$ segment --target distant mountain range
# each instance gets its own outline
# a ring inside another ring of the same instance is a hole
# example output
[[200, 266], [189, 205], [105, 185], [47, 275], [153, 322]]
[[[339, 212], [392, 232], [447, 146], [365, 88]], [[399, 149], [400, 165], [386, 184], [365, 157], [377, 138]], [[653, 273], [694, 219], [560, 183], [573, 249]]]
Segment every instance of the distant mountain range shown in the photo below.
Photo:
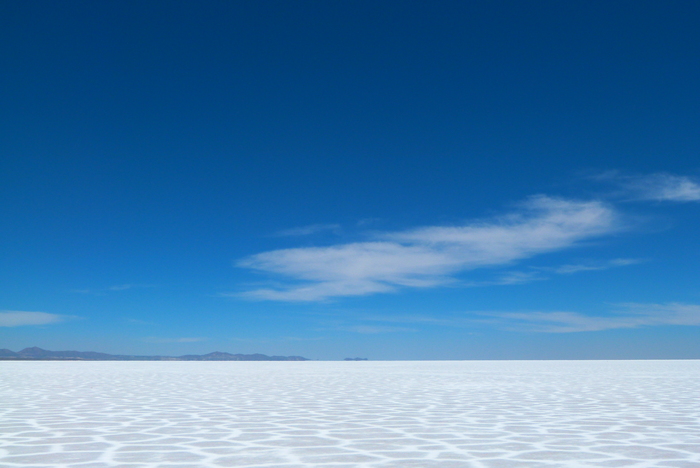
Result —
[[163, 356], [148, 356], [114, 355], [96, 352], [66, 351], [50, 351], [35, 347], [30, 347], [17, 352], [6, 349], [0, 349], [0, 360], [63, 360], [116, 361], [306, 361], [310, 359], [299, 356], [269, 356], [262, 354], [232, 354], [224, 352], [214, 352], [203, 355]]

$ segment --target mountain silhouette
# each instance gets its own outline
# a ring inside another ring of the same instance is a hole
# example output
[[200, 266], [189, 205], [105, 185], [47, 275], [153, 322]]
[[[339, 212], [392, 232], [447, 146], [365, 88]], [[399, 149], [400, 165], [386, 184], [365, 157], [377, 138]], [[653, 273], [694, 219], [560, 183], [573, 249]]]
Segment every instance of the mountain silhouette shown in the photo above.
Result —
[[89, 351], [51, 351], [36, 347], [28, 347], [18, 352], [14, 352], [8, 349], [0, 349], [0, 360], [81, 360], [104, 361], [130, 361], [134, 360], [151, 361], [305, 361], [310, 359], [299, 356], [269, 356], [262, 354], [233, 354], [217, 351], [204, 355], [158, 356], [114, 355]]

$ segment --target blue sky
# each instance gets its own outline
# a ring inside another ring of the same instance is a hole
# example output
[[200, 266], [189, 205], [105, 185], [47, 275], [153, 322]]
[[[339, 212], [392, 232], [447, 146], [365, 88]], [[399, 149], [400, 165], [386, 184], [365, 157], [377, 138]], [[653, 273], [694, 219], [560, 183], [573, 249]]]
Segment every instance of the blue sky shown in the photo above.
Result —
[[183, 354], [222, 351], [306, 356], [315, 359], [491, 359], [700, 358], [699, 234], [700, 230], [700, 4], [682, 1], [556, 2], [395, 2], [375, 1], [159, 2], [4, 2], [0, 8], [1, 71], [0, 142], [0, 348], [19, 349], [29, 346], [135, 354]]

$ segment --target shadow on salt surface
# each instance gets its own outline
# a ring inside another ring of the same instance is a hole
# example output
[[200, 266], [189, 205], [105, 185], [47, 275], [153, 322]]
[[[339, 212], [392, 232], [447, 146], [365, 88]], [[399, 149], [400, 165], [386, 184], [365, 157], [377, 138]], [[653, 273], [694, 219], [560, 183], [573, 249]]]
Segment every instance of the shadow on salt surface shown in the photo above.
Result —
[[475, 468], [576, 467], [700, 467], [700, 361], [521, 361], [325, 362], [47, 362], [0, 362], [0, 468], [115, 467], [287, 467]]

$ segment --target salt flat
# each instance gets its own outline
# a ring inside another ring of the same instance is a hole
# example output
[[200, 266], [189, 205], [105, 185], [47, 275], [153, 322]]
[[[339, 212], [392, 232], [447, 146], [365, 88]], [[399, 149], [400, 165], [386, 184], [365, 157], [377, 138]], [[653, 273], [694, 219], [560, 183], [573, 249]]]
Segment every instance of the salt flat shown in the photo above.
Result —
[[517, 467], [700, 467], [700, 361], [444, 361], [386, 362], [14, 362], [0, 362], [0, 468], [19, 467], [287, 467], [476, 468]]

